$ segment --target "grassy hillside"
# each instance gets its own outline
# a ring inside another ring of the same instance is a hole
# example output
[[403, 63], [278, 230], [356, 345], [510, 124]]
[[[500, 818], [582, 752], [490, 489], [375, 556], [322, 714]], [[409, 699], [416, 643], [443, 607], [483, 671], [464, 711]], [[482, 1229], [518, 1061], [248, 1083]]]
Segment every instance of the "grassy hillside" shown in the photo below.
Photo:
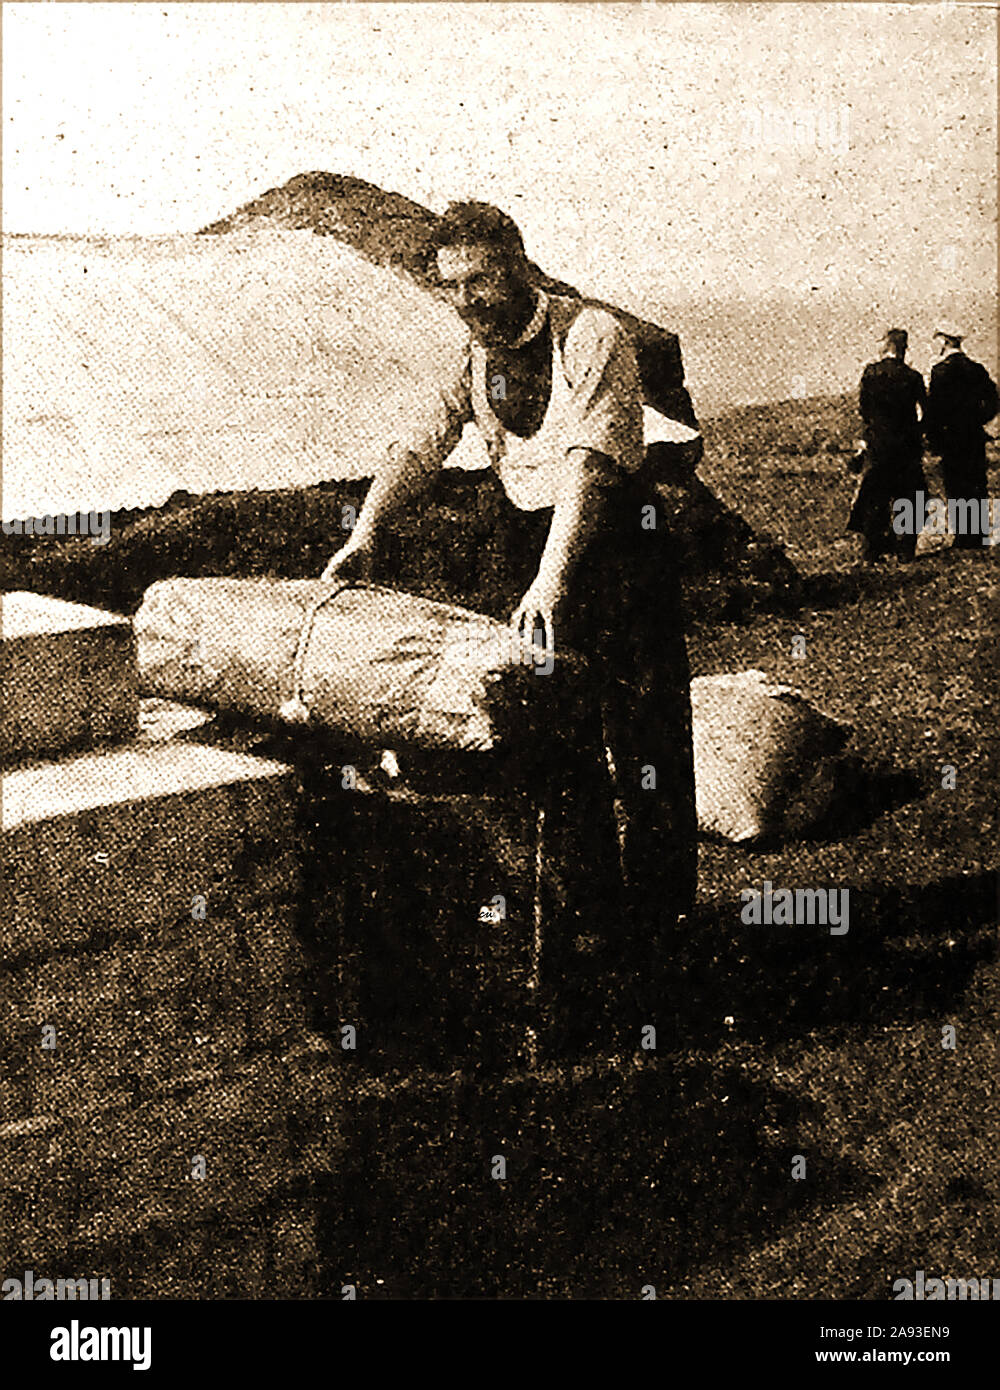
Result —
[[[812, 838], [766, 847], [701, 844], [699, 912], [669, 941], [670, 979], [659, 1014], [657, 1051], [503, 1081], [423, 1075], [418, 1088], [393, 1075], [367, 1091], [356, 1107], [357, 1169], [350, 1169], [351, 1211], [331, 1205], [327, 1230], [331, 1268], [351, 1267], [368, 1297], [636, 1298], [651, 1283], [660, 1298], [890, 1299], [897, 1278], [993, 1276], [1000, 1246], [1000, 1103], [996, 1082], [1000, 741], [994, 712], [1000, 697], [1000, 609], [995, 550], [969, 556], [943, 549], [926, 552], [909, 568], [852, 569], [840, 540], [849, 491], [837, 450], [853, 441], [850, 404], [841, 400], [744, 411], [712, 425], [709, 464], [740, 508], [768, 519], [811, 564], [811, 576], [797, 611], [753, 613], [743, 622], [696, 623], [689, 644], [697, 673], [756, 667], [800, 687], [815, 703], [852, 725], [855, 763], [845, 771], [838, 804]], [[837, 939], [821, 928], [745, 926], [740, 919], [742, 889], [778, 886], [849, 890], [850, 930]], [[504, 1135], [516, 1180], [483, 1187], [477, 1165], [485, 1135]], [[791, 654], [795, 634], [806, 636], [806, 657]], [[955, 1049], [943, 1047], [946, 1026], [955, 1028]]]
[[[702, 474], [741, 513], [787, 546], [806, 578], [802, 585], [766, 590], [767, 546], [742, 533], [744, 565], [760, 543], [759, 590], [734, 570], [725, 546], [712, 554], [712, 512], [700, 512], [692, 493], [677, 516], [687, 556], [690, 648], [696, 674], [758, 666], [852, 725], [855, 762], [846, 769], [838, 805], [811, 839], [757, 847], [702, 843], [699, 911], [670, 944], [672, 983], [663, 1004], [657, 1053], [515, 1081], [420, 1075], [418, 1086], [389, 1077], [365, 1090], [354, 1113], [351, 1201], [331, 1200], [325, 1227], [330, 1271], [354, 1270], [365, 1296], [635, 1297], [646, 1282], [662, 1297], [887, 1298], [893, 1281], [918, 1271], [957, 1278], [1000, 1274], [1000, 1112], [997, 1085], [1000, 589], [996, 549], [968, 555], [936, 548], [910, 566], [859, 570], [842, 532], [852, 485], [843, 469], [857, 426], [850, 398], [740, 409], [708, 423]], [[4, 538], [7, 586], [12, 582], [132, 608], [145, 582], [165, 572], [316, 573], [331, 548], [348, 485], [281, 493], [181, 497], [157, 512], [117, 519], [111, 545]], [[488, 515], [467, 512], [470, 479], [444, 479], [433, 513], [413, 520], [404, 552], [438, 557], [414, 578], [432, 588], [462, 578], [471, 553], [488, 543]], [[776, 886], [849, 888], [851, 930], [830, 937], [821, 927], [745, 927], [739, 893], [769, 880]], [[484, 1199], [477, 1163], [484, 1134], [516, 1134], [525, 1181], [493, 1185]], [[1000, 468], [991, 448], [991, 494], [1000, 495]], [[944, 1026], [956, 1028], [956, 1048], [942, 1048]], [[805, 658], [793, 657], [792, 636], [806, 637]], [[806, 1158], [805, 1177], [791, 1176], [794, 1156]]]

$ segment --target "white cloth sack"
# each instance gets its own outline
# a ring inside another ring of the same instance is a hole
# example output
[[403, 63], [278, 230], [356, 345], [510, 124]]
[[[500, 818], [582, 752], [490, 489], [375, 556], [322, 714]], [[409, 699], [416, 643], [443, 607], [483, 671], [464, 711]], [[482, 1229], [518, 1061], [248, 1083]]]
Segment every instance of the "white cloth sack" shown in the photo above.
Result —
[[699, 830], [736, 841], [775, 837], [793, 838], [818, 821], [830, 805], [835, 788], [837, 767], [835, 758], [850, 735], [850, 729], [816, 710], [792, 687], [772, 683], [763, 671], [752, 670], [693, 679], [691, 686], [696, 799]]

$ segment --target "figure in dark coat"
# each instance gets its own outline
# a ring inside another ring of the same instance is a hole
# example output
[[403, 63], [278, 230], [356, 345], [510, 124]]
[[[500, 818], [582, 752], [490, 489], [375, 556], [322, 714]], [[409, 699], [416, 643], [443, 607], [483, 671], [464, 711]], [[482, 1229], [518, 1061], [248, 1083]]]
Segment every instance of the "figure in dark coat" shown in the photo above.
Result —
[[985, 448], [986, 434], [983, 426], [996, 415], [1000, 404], [997, 388], [985, 367], [969, 358], [961, 349], [962, 334], [954, 328], [938, 329], [934, 336], [941, 341], [941, 357], [931, 371], [925, 427], [928, 446], [941, 457], [943, 478], [949, 501], [949, 512], [961, 518], [962, 524], [954, 538], [955, 549], [978, 549], [983, 543], [980, 503], [988, 497]]
[[909, 532], [898, 536], [891, 526], [894, 501], [903, 498], [911, 500], [910, 516], [916, 517], [917, 493], [927, 488], [921, 463], [923, 449], [921, 420], [926, 400], [923, 377], [904, 363], [908, 340], [905, 330], [889, 329], [884, 340], [882, 358], [865, 366], [860, 385], [859, 409], [864, 425], [866, 467], [849, 517], [847, 529], [862, 534], [862, 559], [868, 564], [894, 549], [901, 560], [913, 559], [920, 524], [914, 524]]

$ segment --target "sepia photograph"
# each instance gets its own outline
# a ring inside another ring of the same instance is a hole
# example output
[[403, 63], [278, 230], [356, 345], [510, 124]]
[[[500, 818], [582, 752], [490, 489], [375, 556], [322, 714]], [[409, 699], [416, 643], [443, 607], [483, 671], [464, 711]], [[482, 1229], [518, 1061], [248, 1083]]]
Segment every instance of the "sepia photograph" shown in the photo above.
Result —
[[[913, 3], [171, 3], [2, 4], [2, 799], [5, 899], [0, 925], [0, 1302], [43, 1303], [30, 1365], [92, 1361], [181, 1374], [193, 1305], [245, 1305], [241, 1330], [279, 1303], [330, 1336], [330, 1302], [660, 1302], [664, 1336], [732, 1341], [732, 1368], [838, 1362], [965, 1365], [980, 1302], [1000, 1300], [1000, 670], [997, 139], [998, 5], [972, 0]], [[800, 1328], [797, 1350], [739, 1345], [736, 1318], [765, 1307]]]

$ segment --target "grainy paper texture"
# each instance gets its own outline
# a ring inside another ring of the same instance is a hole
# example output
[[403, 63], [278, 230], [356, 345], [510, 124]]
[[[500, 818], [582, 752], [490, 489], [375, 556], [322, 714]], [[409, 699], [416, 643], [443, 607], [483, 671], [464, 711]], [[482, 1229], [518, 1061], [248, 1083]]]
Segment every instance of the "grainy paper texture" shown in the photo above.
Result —
[[[996, 1065], [1000, 474], [997, 449], [997, 8], [989, 4], [12, 4], [3, 5], [3, 539], [5, 740], [4, 855], [9, 884], [0, 993], [0, 1276], [3, 1299], [100, 1298], [645, 1300], [992, 1299], [1000, 1286]], [[351, 621], [324, 599], [346, 581]], [[87, 1358], [67, 1330], [54, 1359]], [[453, 623], [441, 687], [442, 612]]]

